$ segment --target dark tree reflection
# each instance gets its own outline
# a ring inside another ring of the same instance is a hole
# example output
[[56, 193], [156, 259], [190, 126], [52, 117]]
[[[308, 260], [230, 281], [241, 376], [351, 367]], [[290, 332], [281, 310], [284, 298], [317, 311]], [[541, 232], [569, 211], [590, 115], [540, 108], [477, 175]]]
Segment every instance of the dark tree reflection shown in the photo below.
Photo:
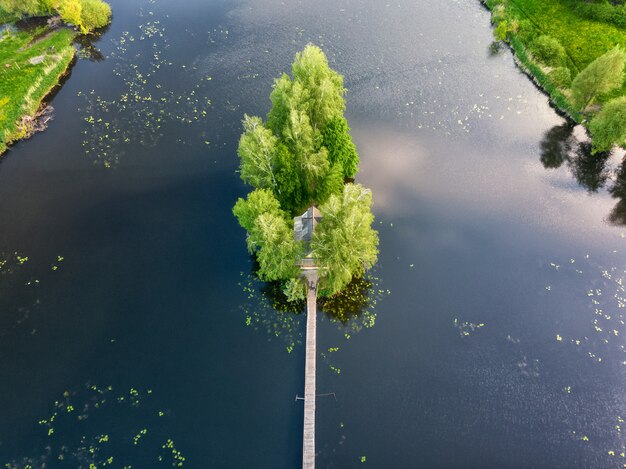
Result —
[[604, 187], [609, 176], [609, 172], [606, 167], [610, 154], [609, 152], [605, 152], [593, 154], [591, 152], [591, 143], [587, 142], [582, 142], [577, 145], [574, 155], [570, 157], [568, 164], [573, 175], [579, 184], [591, 193], [597, 192], [600, 188]]
[[623, 160], [620, 166], [616, 172], [616, 177], [614, 185], [609, 191], [613, 197], [619, 199], [609, 216], [609, 222], [614, 225], [626, 225], [626, 160]]
[[[560, 168], [565, 162], [580, 186], [584, 187], [589, 193], [595, 193], [605, 186], [610, 179], [611, 170], [607, 167], [611, 152], [600, 152], [592, 154], [592, 147], [589, 141], [582, 142], [578, 141], [573, 134], [574, 126], [568, 123], [552, 127], [545, 133], [540, 145], [541, 149], [540, 159], [544, 167], [548, 169]], [[619, 199], [608, 219], [611, 224], [618, 225], [626, 225], [626, 160], [622, 162], [616, 173], [616, 178], [613, 186], [608, 189], [612, 196]]]
[[320, 308], [329, 316], [340, 321], [344, 324], [352, 318], [361, 316], [370, 304], [373, 284], [368, 278], [355, 278], [338, 294], [328, 297], [320, 298], [318, 301]]
[[99, 62], [104, 61], [106, 57], [102, 53], [95, 45], [109, 29], [110, 25], [108, 25], [89, 34], [85, 34], [77, 35], [73, 43], [78, 46], [79, 49], [78, 54], [80, 58], [86, 59], [92, 62]]
[[568, 123], [558, 126], [554, 126], [545, 133], [540, 145], [541, 147], [541, 162], [545, 168], [559, 168], [564, 162], [568, 160], [574, 144], [573, 132], [574, 126]]

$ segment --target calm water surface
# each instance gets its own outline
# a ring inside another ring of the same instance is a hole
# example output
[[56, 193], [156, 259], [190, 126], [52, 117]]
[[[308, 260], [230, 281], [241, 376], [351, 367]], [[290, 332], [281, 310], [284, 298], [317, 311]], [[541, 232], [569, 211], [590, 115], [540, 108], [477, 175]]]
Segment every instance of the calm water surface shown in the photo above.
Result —
[[291, 468], [300, 465], [302, 408], [304, 349], [302, 316], [280, 315], [271, 309], [253, 281], [243, 233], [230, 213], [233, 202], [247, 190], [238, 179], [236, 149], [243, 112], [265, 115], [272, 79], [288, 69], [295, 53], [310, 41], [323, 47], [333, 67], [346, 76], [347, 113], [363, 163], [359, 181], [373, 188], [381, 251], [374, 288], [379, 299], [374, 309], [343, 326], [323, 317], [318, 327], [318, 392], [336, 394], [318, 398], [318, 467], [621, 467], [626, 462], [622, 420], [626, 418], [624, 326], [625, 227], [618, 153], [598, 163], [572, 150], [566, 158], [561, 152], [572, 138], [543, 95], [516, 68], [508, 51], [491, 55], [489, 15], [476, 1], [221, 1], [113, 0], [114, 22], [89, 55], [86, 50], [53, 102], [56, 117], [46, 132], [14, 147], [0, 165], [0, 286], [0, 462], [39, 467], [124, 467], [233, 467]]

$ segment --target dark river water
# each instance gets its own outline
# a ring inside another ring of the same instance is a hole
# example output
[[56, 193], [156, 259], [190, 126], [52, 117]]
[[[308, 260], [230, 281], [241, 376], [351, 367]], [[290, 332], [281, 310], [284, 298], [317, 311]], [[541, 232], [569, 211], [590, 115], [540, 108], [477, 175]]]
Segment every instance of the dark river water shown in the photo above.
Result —
[[177, 1], [113, 0], [114, 22], [93, 47], [84, 49], [67, 82], [52, 101], [56, 114], [48, 130], [14, 147], [0, 162], [0, 462], [8, 467], [88, 467], [293, 468], [301, 465], [302, 400], [304, 380], [303, 315], [276, 313], [251, 275], [253, 267], [230, 207], [248, 190], [238, 178], [236, 149], [243, 113], [266, 115], [272, 80], [290, 67], [294, 54], [310, 41], [320, 45], [347, 82], [347, 114], [363, 165], [357, 180], [373, 189], [381, 253], [373, 280], [371, 308], [342, 325], [322, 315], [318, 328], [318, 399], [317, 426], [318, 468], [514, 467], [620, 467], [624, 466], [626, 404], [625, 249], [625, 175], [619, 172], [622, 154], [591, 160], [544, 97], [516, 67], [508, 50], [492, 53], [489, 15], [476, 0]]

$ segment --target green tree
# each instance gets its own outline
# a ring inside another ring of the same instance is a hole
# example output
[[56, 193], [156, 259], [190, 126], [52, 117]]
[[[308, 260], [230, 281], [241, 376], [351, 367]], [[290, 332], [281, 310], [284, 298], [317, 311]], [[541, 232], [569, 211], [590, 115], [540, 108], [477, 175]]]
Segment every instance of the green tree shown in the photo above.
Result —
[[534, 55], [540, 62], [553, 67], [557, 67], [563, 64], [566, 56], [565, 50], [558, 40], [548, 35], [539, 35], [531, 44], [531, 50]]
[[47, 13], [47, 9], [41, 0], [0, 0], [0, 8], [14, 15], [22, 16], [23, 15], [33, 16]]
[[589, 127], [592, 136], [593, 152], [605, 151], [609, 151], [614, 144], [622, 146], [626, 145], [626, 96], [609, 101], [602, 109], [590, 122]]
[[287, 280], [298, 275], [299, 269], [296, 265], [296, 261], [302, 252], [302, 245], [294, 240], [293, 230], [282, 217], [270, 212], [266, 212], [257, 217], [253, 227], [248, 236], [249, 246], [254, 246], [259, 267], [258, 274], [259, 278], [264, 281]]
[[276, 192], [281, 192], [277, 187], [275, 172], [277, 163], [276, 159], [278, 138], [273, 135], [272, 131], [264, 127], [261, 118], [244, 115], [243, 125], [244, 131], [240, 138], [238, 150], [238, 154], [240, 158], [240, 174], [242, 179], [247, 183], [258, 188], [269, 188]]
[[258, 189], [248, 194], [246, 200], [240, 197], [233, 208], [233, 213], [238, 220], [240, 225], [249, 233], [253, 228], [256, 218], [265, 213], [271, 213], [285, 219], [286, 215], [282, 210], [279, 203], [270, 190], [266, 189]]
[[81, 0], [61, 0], [59, 6], [58, 4], [57, 10], [63, 21], [70, 23], [80, 28], [81, 24], [82, 4]]
[[624, 76], [624, 68], [626, 61], [626, 53], [618, 46], [612, 49], [592, 62], [573, 79], [572, 86], [572, 98], [575, 105], [583, 112], [584, 112], [590, 103], [596, 98], [598, 94], [607, 92], [619, 87], [623, 84]]
[[331, 165], [337, 164], [341, 165], [344, 177], [353, 178], [358, 171], [359, 157], [355, 146], [350, 135], [347, 120], [341, 115], [330, 120], [322, 133], [322, 143], [329, 151], [329, 158]]
[[80, 20], [80, 27], [83, 34], [105, 26], [111, 22], [111, 8], [109, 4], [101, 0], [82, 0], [82, 10]]
[[323, 216], [314, 233], [311, 247], [320, 269], [320, 290], [329, 294], [335, 294], [342, 290], [354, 277], [362, 277], [366, 270], [372, 267], [376, 263], [378, 251], [378, 233], [371, 228], [374, 218], [371, 209], [372, 194], [370, 190], [364, 188], [359, 184], [345, 184], [342, 195], [332, 195], [326, 204], [320, 207]]
[[272, 104], [265, 125], [260, 117], [244, 116], [243, 125], [244, 130], [239, 143], [240, 173], [243, 180], [257, 188], [245, 200], [240, 198], [233, 208], [233, 213], [247, 233], [248, 252], [255, 254], [259, 264], [258, 275], [262, 280], [282, 282], [283, 291], [290, 300], [302, 299], [304, 292], [295, 261], [303, 256], [304, 243], [294, 241], [292, 214], [298, 214], [311, 204], [320, 204], [323, 217], [315, 232], [311, 247], [320, 261], [322, 294], [336, 294], [355, 277], [359, 277], [376, 262], [378, 235], [372, 228], [371, 192], [358, 185], [344, 183], [345, 177], [354, 177], [358, 168], [358, 154], [350, 136], [348, 124], [343, 115], [345, 108], [343, 78], [329, 67], [325, 56], [319, 48], [309, 44], [295, 59], [292, 69], [293, 79], [284, 74], [276, 80], [270, 97]]
[[292, 72], [295, 82], [301, 84], [306, 93], [303, 93], [300, 99], [302, 106], [308, 113], [310, 122], [313, 128], [321, 131], [331, 119], [342, 116], [345, 109], [343, 77], [329, 67], [326, 56], [319, 47], [308, 44], [301, 53], [297, 53], [292, 68]]

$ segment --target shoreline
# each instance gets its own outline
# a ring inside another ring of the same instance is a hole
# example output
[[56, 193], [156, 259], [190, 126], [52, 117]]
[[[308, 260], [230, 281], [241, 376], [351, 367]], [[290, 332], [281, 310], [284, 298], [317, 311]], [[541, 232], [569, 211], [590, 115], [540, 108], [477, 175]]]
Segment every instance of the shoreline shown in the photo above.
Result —
[[[582, 14], [570, 0], [548, 0], [541, 2], [534, 0], [480, 0], [480, 4], [489, 11], [494, 37], [493, 48], [498, 49], [504, 43], [511, 52], [516, 65], [548, 99], [551, 107], [571, 124], [582, 126], [596, 147], [589, 125], [595, 125], [595, 118], [607, 103], [626, 94], [626, 83], [610, 90], [596, 93], [581, 110], [572, 98], [572, 84], [577, 75], [594, 61], [617, 45], [626, 50], [626, 32], [612, 24]], [[612, 148], [606, 147], [606, 143], [598, 144], [602, 151], [612, 151], [616, 148], [626, 148], [626, 143], [614, 140]]]
[[[9, 27], [2, 35], [0, 42], [0, 82], [6, 82], [0, 101], [0, 131], [3, 135], [0, 139], [0, 161], [13, 144], [28, 139], [36, 133], [45, 129], [49, 118], [44, 122], [39, 122], [38, 117], [45, 114], [53, 97], [63, 83], [64, 79], [69, 76], [76, 61], [76, 49], [73, 44], [76, 35], [75, 31], [62, 27], [46, 31], [49, 26], [34, 28], [30, 31], [14, 30], [14, 23], [8, 23]], [[43, 33], [45, 36], [43, 40], [34, 40]]]
[[[567, 120], [570, 124], [579, 124], [588, 130], [584, 123], [586, 122], [581, 113], [575, 110], [565, 95], [557, 89], [544, 72], [540, 70], [539, 65], [532, 61], [528, 56], [526, 48], [516, 33], [510, 33], [508, 38], [499, 42], [504, 44], [511, 53], [517, 67], [528, 77], [535, 87], [548, 97], [549, 103], [556, 113]], [[480, 4], [491, 14], [492, 25], [493, 23], [493, 9], [490, 4], [490, 0], [480, 0]]]

